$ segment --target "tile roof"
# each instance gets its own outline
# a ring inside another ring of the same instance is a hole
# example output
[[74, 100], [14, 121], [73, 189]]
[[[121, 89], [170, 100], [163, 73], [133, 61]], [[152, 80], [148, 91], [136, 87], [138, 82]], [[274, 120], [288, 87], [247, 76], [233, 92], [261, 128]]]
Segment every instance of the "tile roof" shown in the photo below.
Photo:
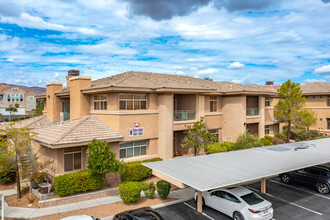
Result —
[[11, 86], [0, 85], [0, 93], [3, 93], [3, 90], [10, 87]]
[[225, 81], [219, 81], [221, 82], [216, 82], [218, 86], [220, 92], [226, 93], [231, 92], [269, 92], [269, 90], [264, 89], [266, 88], [255, 87], [257, 86], [239, 84]]
[[[46, 126], [50, 124], [50, 120], [44, 115], [40, 115], [42, 116], [38, 116], [26, 119], [19, 121], [14, 124], [13, 125], [14, 128], [29, 128], [32, 130], [37, 128], [41, 128]], [[0, 125], [0, 129], [5, 129], [8, 125], [9, 127], [11, 122], [1, 122]]]
[[92, 88], [115, 87], [143, 88], [157, 89], [160, 88], [168, 88], [191, 89], [206, 89], [213, 90], [216, 88], [216, 84], [211, 81], [187, 76], [170, 74], [154, 73], [146, 72], [130, 71], [93, 81], [92, 84]]
[[315, 83], [311, 83], [305, 84], [300, 86], [303, 91], [303, 94], [318, 93], [325, 93], [329, 94], [330, 92], [330, 83], [324, 82], [313, 82]]
[[68, 121], [66, 121], [48, 126], [34, 131], [38, 134], [32, 138], [33, 139], [52, 146], [60, 145], [69, 144], [78, 146], [79, 145], [88, 143], [94, 139], [110, 141], [114, 139], [119, 139], [123, 137], [110, 128], [96, 117], [88, 115]]

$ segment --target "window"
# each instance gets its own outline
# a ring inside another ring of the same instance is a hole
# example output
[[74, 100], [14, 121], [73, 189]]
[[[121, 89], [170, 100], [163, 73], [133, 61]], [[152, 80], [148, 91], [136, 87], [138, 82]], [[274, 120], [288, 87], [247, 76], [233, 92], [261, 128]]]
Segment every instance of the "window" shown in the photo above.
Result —
[[107, 97], [104, 95], [98, 95], [94, 96], [94, 110], [107, 110]]
[[12, 94], [11, 97], [12, 97], [11, 100], [13, 102], [15, 102], [15, 94]]
[[239, 203], [241, 202], [233, 195], [229, 193], [225, 193], [224, 197], [223, 198], [229, 201]]
[[253, 192], [242, 196], [241, 197], [244, 201], [250, 205], [254, 205], [260, 203], [264, 201], [264, 199], [257, 194]]
[[122, 93], [124, 94], [119, 94], [119, 109], [122, 110], [139, 110], [146, 109], [147, 102], [146, 95], [147, 94], [126, 94]]
[[319, 121], [323, 121], [323, 119], [321, 118], [319, 118]]
[[268, 107], [270, 106], [270, 97], [268, 96], [266, 97], [265, 98], [265, 106]]
[[219, 129], [212, 129], [207, 132], [209, 132], [215, 135], [217, 139], [218, 142], [219, 140]]
[[28, 100], [29, 105], [33, 105], [34, 101], [34, 99], [31, 95]]
[[81, 147], [75, 147], [71, 148], [68, 148], [64, 149], [64, 171], [66, 172], [71, 171], [78, 170], [82, 169], [81, 164], [82, 166], [82, 160]]
[[22, 94], [20, 94], [20, 102], [23, 102], [24, 98], [24, 95]]
[[16, 102], [19, 102], [19, 94], [16, 94]]
[[215, 96], [211, 96], [210, 99], [210, 112], [216, 112], [217, 110], [217, 97]]
[[310, 174], [315, 175], [320, 175], [320, 170], [314, 169], [315, 168], [310, 168], [309, 171]]
[[145, 140], [141, 140], [143, 141], [128, 142], [124, 143], [120, 143], [119, 148], [119, 157], [122, 158], [134, 157], [135, 156], [146, 155], [146, 148], [147, 144]]
[[4, 95], [0, 94], [0, 99], [1, 103], [3, 100], [3, 96]]
[[327, 129], [330, 129], [330, 119], [327, 119]]
[[270, 133], [270, 126], [265, 126], [265, 135], [269, 135]]
[[327, 106], [329, 106], [330, 108], [330, 96], [328, 96], [327, 99]]
[[10, 102], [11, 101], [10, 94], [8, 94], [7, 97], [7, 101]]

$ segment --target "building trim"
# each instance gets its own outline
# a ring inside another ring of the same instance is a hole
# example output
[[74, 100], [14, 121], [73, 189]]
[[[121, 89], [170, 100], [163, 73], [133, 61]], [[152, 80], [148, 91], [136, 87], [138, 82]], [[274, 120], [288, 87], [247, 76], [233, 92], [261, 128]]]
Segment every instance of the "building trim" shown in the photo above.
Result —
[[92, 110], [91, 109], [90, 114], [105, 115], [141, 115], [154, 114], [158, 114], [158, 110], [120, 110], [116, 111], [100, 110]]

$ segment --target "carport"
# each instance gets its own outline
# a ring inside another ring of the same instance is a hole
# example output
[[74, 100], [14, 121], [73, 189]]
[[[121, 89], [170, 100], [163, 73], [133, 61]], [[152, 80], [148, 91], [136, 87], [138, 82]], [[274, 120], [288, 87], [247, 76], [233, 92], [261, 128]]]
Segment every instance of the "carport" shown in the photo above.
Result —
[[197, 190], [198, 194], [197, 210], [202, 213], [202, 192], [214, 189], [232, 186], [258, 180], [261, 180], [261, 192], [266, 194], [266, 179], [282, 173], [330, 162], [330, 138], [323, 139], [278, 145], [235, 151], [193, 157], [194, 156], [163, 161], [147, 163], [142, 164], [145, 166], [152, 169], [153, 174], [181, 188], [188, 186]]

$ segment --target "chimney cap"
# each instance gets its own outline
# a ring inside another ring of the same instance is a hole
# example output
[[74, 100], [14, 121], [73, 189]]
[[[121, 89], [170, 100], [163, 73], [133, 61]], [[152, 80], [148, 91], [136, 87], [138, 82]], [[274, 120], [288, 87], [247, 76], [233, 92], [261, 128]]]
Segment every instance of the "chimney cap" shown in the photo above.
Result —
[[80, 71], [75, 69], [72, 69], [68, 71], [68, 76], [79, 76], [80, 75]]
[[266, 85], [274, 85], [273, 81], [266, 81]]

